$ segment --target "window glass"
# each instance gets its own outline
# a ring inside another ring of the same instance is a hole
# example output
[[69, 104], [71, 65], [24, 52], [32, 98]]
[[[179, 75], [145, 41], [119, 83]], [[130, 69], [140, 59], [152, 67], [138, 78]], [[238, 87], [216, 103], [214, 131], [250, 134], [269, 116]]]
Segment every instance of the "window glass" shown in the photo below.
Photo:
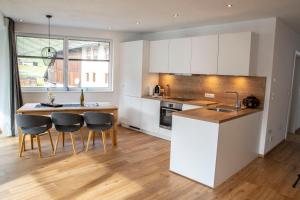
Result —
[[52, 60], [46, 58], [42, 56], [42, 49], [49, 46], [49, 40], [44, 38], [40, 38], [17, 36], [17, 44], [18, 62], [20, 79], [21, 87], [63, 87], [63, 62], [63, 39], [50, 39], [50, 46], [56, 50], [56, 59]]
[[109, 65], [109, 43], [107, 42], [82, 41], [77, 40], [69, 40], [69, 45], [68, 53], [69, 57], [68, 64], [69, 87], [82, 87], [86, 88], [91, 87], [108, 87], [109, 85], [108, 81]]

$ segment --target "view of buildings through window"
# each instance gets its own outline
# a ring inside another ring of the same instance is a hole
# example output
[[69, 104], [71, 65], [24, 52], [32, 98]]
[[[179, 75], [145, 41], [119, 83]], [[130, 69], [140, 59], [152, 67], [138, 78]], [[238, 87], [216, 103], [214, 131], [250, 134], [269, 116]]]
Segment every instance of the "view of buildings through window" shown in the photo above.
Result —
[[25, 88], [34, 87], [42, 87], [81, 88], [87, 88], [91, 87], [98, 88], [109, 88], [110, 66], [110, 42], [104, 41], [77, 40], [73, 39], [51, 39], [50, 45], [57, 51], [57, 55], [53, 65], [47, 66], [44, 61], [44, 59], [41, 55], [41, 51], [43, 48], [48, 46], [48, 39], [39, 37], [17, 36], [17, 44], [18, 60], [21, 86]]

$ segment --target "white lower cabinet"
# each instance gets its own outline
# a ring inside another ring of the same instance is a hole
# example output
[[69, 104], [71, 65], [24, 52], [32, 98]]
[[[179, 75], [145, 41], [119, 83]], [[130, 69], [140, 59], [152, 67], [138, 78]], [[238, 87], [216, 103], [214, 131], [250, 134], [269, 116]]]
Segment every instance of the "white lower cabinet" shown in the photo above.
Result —
[[151, 133], [157, 133], [159, 132], [159, 128], [160, 110], [160, 101], [158, 100], [146, 99], [142, 99], [141, 114], [141, 129]]
[[170, 166], [170, 170], [176, 173], [201, 183], [210, 187], [214, 188], [226, 181], [230, 177], [235, 174], [255, 159], [258, 157], [258, 144], [260, 133], [261, 117], [262, 111], [221, 123], [216, 123], [173, 115], [172, 139], [171, 143]]
[[140, 128], [141, 124], [141, 111], [142, 99], [138, 97], [124, 96], [121, 97], [119, 112], [119, 118], [121, 123], [126, 125], [131, 126], [138, 128]]

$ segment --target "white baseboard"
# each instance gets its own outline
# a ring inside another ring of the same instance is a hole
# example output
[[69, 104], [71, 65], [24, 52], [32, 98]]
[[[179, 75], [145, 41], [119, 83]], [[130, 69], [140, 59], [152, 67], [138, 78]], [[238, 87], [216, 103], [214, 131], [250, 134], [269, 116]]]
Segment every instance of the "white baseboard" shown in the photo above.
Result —
[[161, 131], [161, 127], [159, 130], [160, 130], [160, 133], [155, 133], [151, 132], [141, 129], [136, 129], [132, 127], [129, 126], [129, 125], [122, 123], [121, 122], [121, 126], [132, 130], [138, 131], [142, 133], [150, 135], [156, 137], [166, 140], [171, 141], [171, 131], [167, 130], [165, 131]]

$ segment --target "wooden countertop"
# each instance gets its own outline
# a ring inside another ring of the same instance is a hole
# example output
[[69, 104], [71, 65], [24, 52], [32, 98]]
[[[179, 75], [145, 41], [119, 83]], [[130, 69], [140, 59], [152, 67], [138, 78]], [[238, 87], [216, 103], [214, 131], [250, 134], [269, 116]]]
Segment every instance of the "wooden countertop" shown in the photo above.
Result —
[[217, 102], [201, 99], [190, 100], [186, 101], [177, 100], [170, 98], [157, 97], [147, 96], [143, 96], [142, 98], [157, 100], [162, 101], [166, 101], [170, 102], [186, 104], [200, 106], [207, 106], [211, 105], [218, 104]]
[[221, 123], [235, 119], [241, 117], [254, 113], [262, 111], [262, 109], [244, 109], [239, 111], [229, 112], [217, 112], [213, 110], [209, 110], [205, 108], [198, 108], [200, 109], [195, 109], [177, 112], [174, 112], [173, 115], [178, 116], [194, 119], [211, 122], [216, 123]]
[[[56, 107], [58, 108], [52, 107], [37, 107], [37, 105], [41, 105], [38, 103], [27, 103], [17, 110], [17, 113], [36, 112], [36, 111], [55, 112], [74, 111], [88, 111], [107, 110], [115, 110], [119, 109], [114, 105], [108, 102], [88, 102], [90, 103], [86, 103], [85, 106], [77, 106], [71, 107], [73, 106], [63, 107]], [[74, 103], [69, 103], [72, 104]]]

